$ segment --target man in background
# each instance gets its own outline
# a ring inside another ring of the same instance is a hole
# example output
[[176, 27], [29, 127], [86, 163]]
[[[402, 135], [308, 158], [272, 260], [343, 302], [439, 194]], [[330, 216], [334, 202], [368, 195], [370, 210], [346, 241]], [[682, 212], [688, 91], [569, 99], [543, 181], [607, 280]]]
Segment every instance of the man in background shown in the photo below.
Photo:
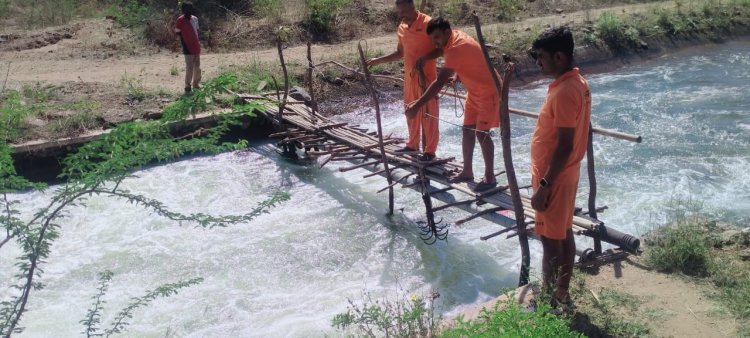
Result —
[[186, 64], [185, 85], [185, 95], [190, 95], [193, 87], [198, 90], [201, 78], [200, 59], [201, 48], [198, 36], [198, 31], [199, 27], [196, 9], [192, 3], [187, 1], [182, 3], [181, 8], [183, 15], [177, 19], [174, 32], [180, 36], [184, 56]]
[[[436, 59], [428, 60], [417, 68], [417, 60], [435, 49], [433, 44], [427, 33], [427, 25], [431, 17], [416, 10], [413, 0], [396, 0], [397, 13], [401, 21], [397, 31], [398, 41], [397, 50], [390, 54], [382, 57], [369, 59], [366, 64], [371, 67], [379, 64], [397, 61], [403, 59], [404, 65], [404, 83], [403, 94], [405, 103], [417, 100], [423, 93], [427, 84], [431, 83], [437, 78]], [[424, 148], [423, 154], [419, 157], [420, 161], [434, 161], [439, 138], [439, 117], [438, 98], [430, 99], [421, 109], [406, 115], [409, 136], [405, 147], [397, 151], [401, 153], [417, 153], [422, 140]]]

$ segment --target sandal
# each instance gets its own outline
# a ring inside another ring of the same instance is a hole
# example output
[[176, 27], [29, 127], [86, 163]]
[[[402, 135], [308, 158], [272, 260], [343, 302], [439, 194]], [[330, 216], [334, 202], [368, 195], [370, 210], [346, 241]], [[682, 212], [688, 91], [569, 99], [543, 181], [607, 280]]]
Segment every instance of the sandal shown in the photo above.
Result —
[[472, 176], [462, 176], [458, 175], [450, 178], [448, 180], [449, 183], [458, 183], [469, 182], [474, 180], [474, 177]]
[[497, 182], [487, 182], [483, 181], [479, 183], [478, 183], [473, 190], [476, 192], [482, 192], [493, 188], [497, 186]]

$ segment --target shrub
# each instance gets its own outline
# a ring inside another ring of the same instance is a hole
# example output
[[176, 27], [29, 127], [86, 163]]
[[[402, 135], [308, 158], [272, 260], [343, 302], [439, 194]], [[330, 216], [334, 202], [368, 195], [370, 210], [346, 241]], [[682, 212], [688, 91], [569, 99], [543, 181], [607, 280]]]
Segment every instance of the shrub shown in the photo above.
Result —
[[518, 0], [496, 0], [495, 3], [497, 10], [497, 15], [498, 19], [503, 20], [511, 20], [517, 14], [519, 10], [518, 6], [519, 6]]
[[636, 28], [626, 26], [621, 18], [609, 12], [605, 12], [597, 18], [596, 26], [599, 33], [599, 37], [614, 51], [620, 51], [636, 45], [639, 37], [639, 34]]
[[408, 300], [391, 300], [387, 299], [373, 300], [370, 294], [366, 292], [363, 295], [363, 305], [355, 304], [350, 298], [347, 312], [338, 314], [331, 320], [331, 325], [340, 330], [353, 330], [363, 336], [408, 337], [433, 337], [436, 331], [438, 320], [436, 320], [433, 308], [433, 302], [436, 296], [432, 295], [428, 296], [426, 301], [423, 297], [412, 294]]
[[309, 29], [312, 33], [321, 36], [327, 36], [330, 32], [335, 24], [335, 20], [340, 10], [345, 6], [351, 3], [351, 0], [304, 0], [307, 6], [309, 11], [305, 22]]

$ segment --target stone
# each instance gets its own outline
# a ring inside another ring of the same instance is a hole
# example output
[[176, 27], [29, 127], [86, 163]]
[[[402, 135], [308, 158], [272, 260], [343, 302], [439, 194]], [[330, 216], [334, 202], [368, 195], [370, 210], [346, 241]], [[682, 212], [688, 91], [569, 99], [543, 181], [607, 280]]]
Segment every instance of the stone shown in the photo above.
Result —
[[732, 229], [733, 230], [727, 230], [721, 233], [720, 236], [720, 240], [722, 245], [725, 246], [729, 246], [733, 245], [739, 241], [742, 234], [741, 231]]
[[649, 48], [648, 44], [645, 42], [641, 40], [642, 41], [639, 41], [640, 48], [646, 50]]
[[738, 253], [739, 258], [744, 261], [750, 261], [750, 249], [748, 249], [746, 248]]
[[305, 104], [310, 104], [312, 100], [312, 99], [309, 93], [303, 88], [296, 86], [295, 86], [290, 89], [289, 96], [294, 99], [297, 100], [305, 102]]
[[559, 14], [563, 13], [563, 9], [559, 8], [556, 8], [555, 11], [555, 13]]
[[121, 123], [131, 121], [135, 119], [134, 115], [129, 111], [125, 110], [113, 109], [106, 112], [102, 115], [102, 119], [103, 119], [107, 127], [115, 125]]

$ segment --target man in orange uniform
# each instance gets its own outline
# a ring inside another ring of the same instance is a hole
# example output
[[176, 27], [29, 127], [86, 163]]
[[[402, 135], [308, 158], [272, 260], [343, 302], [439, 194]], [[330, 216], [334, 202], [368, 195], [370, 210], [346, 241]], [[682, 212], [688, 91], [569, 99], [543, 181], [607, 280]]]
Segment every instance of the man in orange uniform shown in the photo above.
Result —
[[[436, 63], [434, 59], [423, 63], [421, 71], [424, 71], [424, 78], [420, 80], [420, 70], [416, 66], [417, 59], [434, 50], [434, 46], [426, 32], [426, 27], [431, 17], [416, 10], [413, 0], [396, 0], [397, 13], [401, 19], [397, 34], [399, 43], [397, 50], [389, 55], [378, 58], [374, 58], [367, 61], [368, 66], [373, 66], [378, 64], [397, 61], [403, 58], [404, 62], [404, 102], [408, 103], [418, 99], [425, 90], [425, 86], [436, 79]], [[438, 118], [439, 114], [437, 97], [427, 103], [425, 107], [415, 114], [406, 114], [409, 136], [406, 146], [397, 152], [410, 153], [417, 152], [419, 148], [422, 130], [424, 134], [424, 153], [419, 159], [423, 161], [430, 161], [434, 159], [439, 139]]]
[[587, 149], [591, 110], [591, 93], [587, 82], [580, 74], [578, 68], [572, 68], [574, 43], [571, 31], [566, 26], [546, 29], [533, 43], [531, 53], [542, 72], [555, 78], [549, 87], [546, 99], [541, 109], [531, 144], [532, 184], [535, 191], [531, 201], [536, 213], [535, 231], [540, 235], [543, 246], [543, 258], [542, 267], [544, 288], [552, 293], [554, 301], [564, 304], [569, 303], [570, 299], [568, 291], [575, 257], [575, 243], [572, 231], [572, 225], [577, 189], [580, 173], [580, 163]]
[[494, 174], [494, 146], [488, 130], [499, 127], [500, 121], [499, 111], [500, 99], [491, 74], [485, 62], [482, 50], [478, 43], [470, 36], [459, 30], [452, 30], [449, 22], [440, 16], [431, 20], [427, 26], [427, 32], [435, 45], [438, 49], [423, 58], [425, 60], [443, 55], [445, 62], [443, 67], [435, 80], [418, 100], [407, 104], [407, 115], [413, 114], [426, 103], [434, 99], [446, 83], [450, 81], [452, 76], [457, 75], [467, 90], [467, 98], [465, 107], [462, 138], [463, 169], [461, 173], [451, 178], [451, 182], [473, 181], [474, 177], [472, 162], [473, 153], [476, 140], [480, 144], [485, 166], [484, 180], [475, 187], [475, 191], [484, 191], [497, 185]]

